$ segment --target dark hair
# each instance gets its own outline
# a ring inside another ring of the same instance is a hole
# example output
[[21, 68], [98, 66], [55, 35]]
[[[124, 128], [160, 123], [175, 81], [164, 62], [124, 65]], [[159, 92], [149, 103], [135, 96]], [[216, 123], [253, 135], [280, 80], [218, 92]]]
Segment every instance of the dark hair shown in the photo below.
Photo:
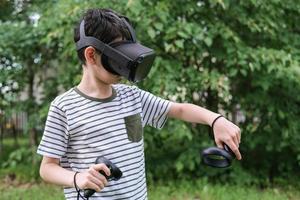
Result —
[[[79, 29], [80, 31], [80, 24], [82, 20], [85, 20], [85, 34], [88, 36], [92, 36], [105, 43], [108, 44], [120, 36], [123, 39], [130, 39], [130, 34], [125, 23], [120, 19], [121, 15], [110, 9], [88, 9], [74, 29], [74, 42], [77, 42], [80, 38]], [[78, 49], [77, 53], [80, 60], [85, 64], [86, 58], [85, 60], [84, 52], [85, 48], [83, 48], [79, 50]], [[101, 52], [96, 51], [100, 54]]]

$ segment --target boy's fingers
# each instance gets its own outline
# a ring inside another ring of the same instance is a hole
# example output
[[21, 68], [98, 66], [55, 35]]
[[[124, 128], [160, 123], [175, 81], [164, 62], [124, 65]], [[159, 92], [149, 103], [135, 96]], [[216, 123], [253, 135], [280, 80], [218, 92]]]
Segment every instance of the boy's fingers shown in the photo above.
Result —
[[98, 180], [103, 181], [101, 182], [105, 185], [103, 186], [107, 185], [107, 179], [100, 173], [98, 172], [100, 171], [96, 171], [96, 170], [92, 168], [92, 170], [90, 171], [92, 175], [96, 177]]
[[241, 131], [238, 127], [237, 134], [239, 144], [241, 141]]
[[96, 185], [101, 189], [105, 188], [104, 187], [104, 183], [100, 180], [94, 176], [92, 175], [90, 179], [91, 183], [95, 184]]
[[111, 173], [110, 170], [105, 164], [101, 163], [102, 164], [96, 164], [92, 166], [92, 168], [99, 172], [99, 171], [103, 171], [107, 176], [110, 176]]
[[235, 144], [237, 147], [238, 148], [239, 148], [239, 144], [238, 135], [236, 135], [233, 139]]
[[98, 192], [100, 192], [102, 188], [96, 184], [94, 182], [90, 181], [86, 188], [87, 189], [93, 189]]
[[226, 143], [228, 146], [232, 151], [235, 155], [238, 160], [241, 160], [242, 158], [241, 154], [240, 153], [238, 148], [233, 141], [229, 141]]

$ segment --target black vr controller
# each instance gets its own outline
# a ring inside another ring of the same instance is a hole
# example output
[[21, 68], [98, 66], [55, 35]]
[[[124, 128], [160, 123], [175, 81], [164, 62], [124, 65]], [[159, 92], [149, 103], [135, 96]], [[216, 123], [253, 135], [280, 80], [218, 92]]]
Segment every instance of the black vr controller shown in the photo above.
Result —
[[230, 166], [232, 162], [232, 161], [235, 157], [235, 155], [229, 147], [225, 144], [223, 149], [216, 147], [210, 147], [203, 150], [201, 154], [203, 163], [204, 163], [209, 166], [219, 168], [225, 168]]
[[[102, 156], [96, 158], [95, 164], [98, 164], [103, 163], [110, 169], [111, 175], [109, 176], [106, 175], [104, 171], [98, 171], [109, 181], [113, 180], [115, 181], [119, 180], [122, 176], [122, 171], [114, 164], [106, 158]], [[91, 189], [85, 189], [84, 192], [84, 196], [85, 198], [89, 198], [91, 196], [95, 193], [95, 190]]]

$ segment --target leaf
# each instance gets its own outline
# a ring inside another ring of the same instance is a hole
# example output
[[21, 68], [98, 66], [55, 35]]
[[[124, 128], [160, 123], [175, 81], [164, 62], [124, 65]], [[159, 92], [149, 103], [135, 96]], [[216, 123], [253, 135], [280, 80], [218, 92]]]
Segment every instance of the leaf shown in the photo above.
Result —
[[189, 38], [189, 35], [182, 31], [178, 31], [178, 35], [185, 39]]
[[155, 29], [149, 28], [147, 31], [147, 32], [150, 37], [150, 38], [154, 39], [156, 35], [155, 31], [153, 30]]
[[175, 164], [177, 172], [181, 172], [183, 170], [184, 166], [182, 162], [181, 163], [180, 161], [176, 162], [176, 166]]
[[205, 43], [209, 48], [212, 44], [212, 39], [210, 37], [206, 37], [204, 40]]
[[184, 48], [184, 40], [176, 40], [175, 42], [176, 46], [182, 49]]
[[241, 69], [240, 71], [243, 76], [246, 76], [247, 75], [247, 71], [245, 69]]
[[163, 24], [158, 22], [154, 23], [154, 26], [157, 30], [162, 31], [163, 29]]

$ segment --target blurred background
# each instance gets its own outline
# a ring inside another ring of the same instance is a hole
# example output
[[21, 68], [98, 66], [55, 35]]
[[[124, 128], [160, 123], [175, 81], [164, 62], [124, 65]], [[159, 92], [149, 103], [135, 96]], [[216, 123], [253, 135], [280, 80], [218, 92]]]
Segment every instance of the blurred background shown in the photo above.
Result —
[[172, 101], [193, 103], [223, 114], [242, 129], [242, 142], [240, 147], [243, 157], [242, 162], [235, 161], [229, 169], [215, 169], [201, 164], [200, 150], [215, 145], [209, 135], [211, 130], [208, 126], [193, 124], [170, 120], [161, 131], [148, 127], [144, 134], [149, 200], [160, 199], [227, 200], [244, 199], [286, 199], [293, 200], [300, 199], [300, 35], [300, 1], [296, 0], [174, 0], [93, 0], [86, 1], [73, 0], [0, 0], [0, 199], [63, 199], [63, 192], [61, 188], [43, 183], [39, 176], [39, 166], [41, 159], [35, 152], [41, 138], [50, 102], [58, 95], [77, 84], [81, 76], [81, 67], [78, 61], [73, 40], [73, 28], [87, 8], [110, 8], [129, 17], [136, 30], [138, 39], [141, 43], [154, 49], [157, 53], [157, 58], [148, 78], [137, 86]]

